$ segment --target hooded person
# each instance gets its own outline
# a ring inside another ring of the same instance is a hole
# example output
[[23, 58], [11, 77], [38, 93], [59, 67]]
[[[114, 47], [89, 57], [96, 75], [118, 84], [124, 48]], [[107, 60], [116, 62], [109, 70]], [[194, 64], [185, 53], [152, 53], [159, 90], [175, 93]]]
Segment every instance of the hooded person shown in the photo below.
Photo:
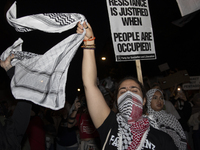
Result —
[[182, 127], [178, 120], [171, 114], [166, 113], [163, 109], [165, 102], [162, 91], [161, 91], [158, 89], [151, 89], [146, 93], [147, 101], [147, 112], [149, 117], [151, 121], [150, 122], [151, 126], [153, 126], [158, 129], [170, 135], [172, 138], [175, 144], [178, 148], [180, 150], [185, 150], [187, 145], [186, 137], [185, 135]]

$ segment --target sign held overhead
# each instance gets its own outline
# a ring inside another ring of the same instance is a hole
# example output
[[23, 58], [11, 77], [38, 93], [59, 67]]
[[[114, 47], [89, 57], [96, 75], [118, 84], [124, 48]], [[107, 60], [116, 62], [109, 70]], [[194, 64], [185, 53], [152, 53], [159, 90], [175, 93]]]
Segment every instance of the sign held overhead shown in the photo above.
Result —
[[139, 60], [156, 59], [154, 40], [152, 28], [150, 15], [149, 11], [148, 0], [107, 0], [107, 5], [110, 23], [112, 39], [114, 48], [116, 61], [132, 61]]

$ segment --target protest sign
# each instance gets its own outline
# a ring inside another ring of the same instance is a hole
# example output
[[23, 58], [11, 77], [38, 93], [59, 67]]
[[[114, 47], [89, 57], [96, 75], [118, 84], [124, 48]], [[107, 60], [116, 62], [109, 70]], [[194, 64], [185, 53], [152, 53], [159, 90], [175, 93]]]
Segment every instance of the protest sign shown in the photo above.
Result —
[[182, 86], [183, 90], [199, 90], [200, 88], [200, 76], [190, 76], [190, 82], [188, 83], [183, 84]]
[[117, 62], [124, 61], [147, 60], [148, 59], [156, 59], [154, 40], [153, 33], [150, 16], [148, 2], [148, 0], [107, 0], [107, 6], [109, 17], [112, 37], [113, 45], [115, 53], [115, 57]]
[[162, 72], [170, 69], [168, 65], [168, 63], [163, 63], [165, 64], [162, 64], [158, 66], [160, 71]]
[[182, 70], [180, 71], [179, 71], [173, 74], [171, 74], [165, 77], [158, 79], [159, 82], [162, 89], [166, 89], [174, 86], [177, 84], [188, 83], [190, 81], [189, 76], [187, 70]]

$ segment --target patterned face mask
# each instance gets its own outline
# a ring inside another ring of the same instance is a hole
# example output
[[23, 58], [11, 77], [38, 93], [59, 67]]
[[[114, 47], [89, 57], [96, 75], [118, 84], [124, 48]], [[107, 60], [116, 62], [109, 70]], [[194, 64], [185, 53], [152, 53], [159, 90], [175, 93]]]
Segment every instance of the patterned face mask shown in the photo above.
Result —
[[142, 98], [138, 95], [129, 91], [128, 91], [122, 95], [118, 98], [118, 106], [119, 112], [123, 118], [127, 121], [128, 124], [130, 124], [136, 121], [142, 116], [143, 106], [143, 102]]
[[142, 147], [144, 143], [150, 129], [149, 128], [149, 123], [148, 119], [143, 117], [142, 115], [143, 107], [143, 99], [138, 95], [129, 91], [128, 91], [122, 95], [118, 98], [118, 105], [119, 113], [115, 116], [117, 116], [118, 127], [119, 133], [119, 149], [128, 150], [142, 149]]

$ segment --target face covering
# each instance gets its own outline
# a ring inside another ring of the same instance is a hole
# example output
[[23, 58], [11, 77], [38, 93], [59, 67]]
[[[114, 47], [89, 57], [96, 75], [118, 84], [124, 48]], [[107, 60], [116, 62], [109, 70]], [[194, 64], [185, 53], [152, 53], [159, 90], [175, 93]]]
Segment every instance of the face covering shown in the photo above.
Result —
[[122, 95], [118, 98], [118, 108], [119, 112], [124, 119], [130, 124], [136, 121], [142, 116], [143, 108], [143, 102], [142, 98], [138, 95], [129, 91], [128, 91]]
[[144, 143], [150, 129], [149, 127], [149, 123], [148, 119], [143, 117], [142, 115], [143, 107], [143, 99], [138, 95], [129, 91], [128, 91], [122, 95], [118, 98], [118, 105], [119, 113], [116, 115], [118, 124], [118, 134], [121, 135], [119, 139], [119, 150], [120, 148], [123, 150], [131, 150], [142, 149], [142, 147]]

